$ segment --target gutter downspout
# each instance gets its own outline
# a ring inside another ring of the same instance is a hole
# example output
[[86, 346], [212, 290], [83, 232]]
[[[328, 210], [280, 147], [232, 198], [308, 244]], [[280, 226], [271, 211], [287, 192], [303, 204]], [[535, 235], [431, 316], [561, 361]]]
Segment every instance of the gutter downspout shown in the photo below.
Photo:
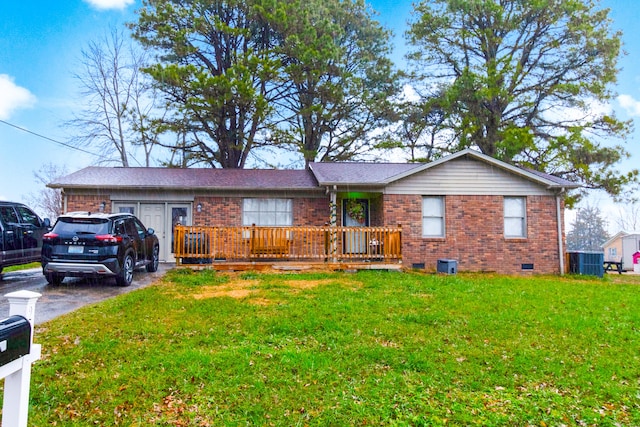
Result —
[[564, 251], [562, 229], [562, 225], [561, 204], [561, 195], [564, 194], [565, 190], [563, 187], [556, 197], [557, 224], [558, 232], [558, 239], [559, 259], [560, 275], [563, 276], [565, 272]]

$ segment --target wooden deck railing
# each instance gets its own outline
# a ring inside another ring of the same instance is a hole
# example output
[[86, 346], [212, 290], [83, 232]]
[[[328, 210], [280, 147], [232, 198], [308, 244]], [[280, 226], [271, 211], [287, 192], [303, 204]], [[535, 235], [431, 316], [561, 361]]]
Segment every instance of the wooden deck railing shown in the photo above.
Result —
[[176, 226], [173, 243], [174, 254], [179, 264], [204, 264], [220, 261], [308, 261], [335, 262], [360, 260], [370, 262], [400, 262], [402, 258], [402, 238], [401, 227], [308, 227], [302, 226], [280, 227], [247, 226], [237, 227], [214, 227]]

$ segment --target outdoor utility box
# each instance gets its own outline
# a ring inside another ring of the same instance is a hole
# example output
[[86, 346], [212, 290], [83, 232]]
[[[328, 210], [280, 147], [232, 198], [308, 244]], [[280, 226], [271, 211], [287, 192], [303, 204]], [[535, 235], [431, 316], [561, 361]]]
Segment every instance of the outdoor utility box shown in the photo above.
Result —
[[12, 316], [0, 321], [0, 366], [4, 366], [10, 362], [15, 360], [30, 353], [31, 339], [31, 325], [27, 319], [21, 316]]
[[437, 262], [437, 272], [439, 273], [452, 274], [456, 274], [457, 272], [457, 260], [445, 259], [438, 259]]
[[585, 275], [591, 275], [600, 277], [604, 276], [604, 252], [581, 252], [569, 252], [569, 267], [571, 273]]

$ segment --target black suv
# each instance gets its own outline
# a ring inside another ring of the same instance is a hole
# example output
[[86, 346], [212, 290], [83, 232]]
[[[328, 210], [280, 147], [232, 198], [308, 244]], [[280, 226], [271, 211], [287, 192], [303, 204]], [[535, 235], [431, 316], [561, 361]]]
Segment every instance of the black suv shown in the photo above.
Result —
[[148, 229], [133, 215], [126, 213], [110, 214], [82, 212], [74, 212], [59, 217], [50, 233], [43, 235], [42, 264], [43, 272], [49, 284], [57, 285], [66, 277], [115, 277], [116, 283], [121, 286], [131, 285], [134, 268], [145, 266], [148, 272], [157, 271], [159, 260], [159, 241], [152, 228]]
[[49, 219], [42, 219], [25, 205], [19, 203], [0, 201], [0, 273], [4, 267], [40, 261], [43, 235], [50, 229], [50, 223]]

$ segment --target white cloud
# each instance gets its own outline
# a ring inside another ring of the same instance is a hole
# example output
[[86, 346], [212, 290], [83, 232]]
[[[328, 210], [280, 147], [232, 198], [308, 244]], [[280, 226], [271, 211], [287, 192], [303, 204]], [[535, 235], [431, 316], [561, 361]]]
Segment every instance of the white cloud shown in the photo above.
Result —
[[0, 95], [0, 119], [5, 120], [9, 118], [13, 110], [31, 107], [36, 101], [36, 97], [28, 90], [15, 84], [14, 80], [11, 76], [4, 74], [0, 74]]
[[619, 103], [626, 111], [628, 115], [635, 116], [640, 116], [640, 101], [635, 100], [631, 95], [618, 95], [617, 99]]
[[608, 115], [612, 113], [613, 109], [611, 105], [594, 99], [585, 101], [586, 108], [570, 107], [566, 107], [562, 105], [552, 105], [543, 113], [543, 117], [552, 121], [558, 121], [573, 122], [577, 124], [582, 124], [595, 119], [604, 115]]
[[421, 98], [419, 94], [418, 94], [413, 86], [406, 84], [405, 84], [402, 89], [402, 94], [400, 97], [401, 101], [403, 101], [418, 102]]
[[85, 2], [94, 7], [101, 10], [114, 9], [123, 9], [130, 5], [134, 3], [135, 0], [85, 0]]

